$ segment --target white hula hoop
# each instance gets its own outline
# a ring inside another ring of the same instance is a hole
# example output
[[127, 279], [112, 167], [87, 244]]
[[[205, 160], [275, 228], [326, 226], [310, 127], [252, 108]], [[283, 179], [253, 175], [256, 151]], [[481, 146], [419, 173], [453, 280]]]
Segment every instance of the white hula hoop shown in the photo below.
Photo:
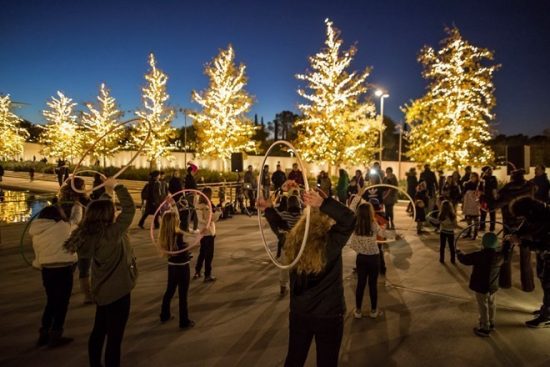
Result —
[[[299, 251], [295, 259], [291, 263], [286, 265], [279, 262], [274, 256], [269, 248], [266, 240], [261, 218], [261, 211], [258, 210], [257, 214], [261, 237], [266, 251], [273, 264], [279, 268], [285, 270], [293, 268], [298, 262], [303, 254], [307, 242], [310, 226], [310, 207], [307, 206], [303, 209], [306, 216], [306, 225], [301, 246]], [[260, 168], [260, 173], [258, 179], [257, 197], [260, 198], [262, 194], [260, 184], [262, 179], [264, 166], [271, 151], [275, 146], [284, 145], [293, 150], [303, 175], [305, 191], [309, 191], [309, 186], [305, 172], [305, 167], [297, 151], [292, 144], [284, 140], [280, 140], [273, 143], [266, 152]]]
[[[195, 193], [200, 195], [206, 200], [209, 210], [209, 216], [205, 228], [209, 228], [213, 218], [212, 203], [208, 198], [202, 191], [193, 189], [184, 189], [171, 194], [169, 194], [165, 200], [160, 204], [153, 215], [153, 218], [158, 214], [165, 204], [172, 205], [173, 203], [177, 205], [173, 198], [175, 196], [179, 194], [183, 194], [188, 192]], [[161, 252], [168, 255], [176, 255], [182, 253], [200, 245], [200, 241], [203, 235], [198, 235], [193, 243], [190, 244], [186, 247], [180, 250], [172, 251], [163, 250], [155, 239], [154, 232], [154, 219], [150, 226], [150, 237], [152, 242], [157, 249]]]
[[[404, 189], [394, 185], [386, 184], [376, 184], [369, 186], [365, 187], [359, 195], [363, 195], [365, 191], [369, 189], [379, 187], [383, 187], [392, 188], [397, 190], [404, 194], [408, 199], [411, 202], [413, 210], [413, 215], [411, 223], [404, 231], [408, 232], [409, 231], [411, 230], [413, 225], [416, 221], [416, 208], [413, 200], [410, 196]], [[397, 239], [391, 239], [389, 240], [378, 240], [375, 242], [380, 243], [386, 243], [393, 242]]]

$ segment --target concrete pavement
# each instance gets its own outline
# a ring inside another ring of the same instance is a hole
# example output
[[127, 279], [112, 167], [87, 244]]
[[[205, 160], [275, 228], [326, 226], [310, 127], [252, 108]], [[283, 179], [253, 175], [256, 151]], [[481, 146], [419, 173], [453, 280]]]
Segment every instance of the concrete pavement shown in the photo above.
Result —
[[[343, 251], [345, 296], [348, 307], [340, 357], [340, 366], [550, 366], [550, 329], [535, 330], [524, 327], [523, 322], [531, 318], [531, 311], [539, 307], [542, 296], [538, 282], [536, 292], [524, 293], [519, 289], [518, 258], [514, 258], [513, 288], [497, 292], [497, 328], [490, 338], [481, 339], [471, 332], [477, 321], [477, 310], [472, 292], [468, 289], [469, 267], [438, 263], [438, 235], [434, 234], [419, 237], [407, 231], [403, 240], [390, 245], [386, 254], [387, 276], [379, 279], [379, 303], [384, 315], [378, 319], [352, 319], [356, 279], [352, 272], [356, 254], [347, 247]], [[140, 274], [137, 285], [132, 294], [132, 307], [123, 345], [122, 366], [266, 366], [282, 366], [286, 352], [288, 333], [288, 297], [279, 298], [278, 270], [270, 263], [261, 243], [255, 217], [236, 216], [219, 223], [213, 273], [219, 278], [216, 282], [206, 284], [198, 280], [192, 281], [189, 293], [190, 317], [197, 323], [194, 329], [179, 331], [177, 319], [161, 325], [158, 319], [161, 299], [166, 283], [166, 263], [156, 252], [148, 238], [148, 232], [138, 229], [135, 222], [130, 233], [137, 257]], [[0, 366], [87, 366], [87, 339], [92, 327], [95, 307], [81, 305], [82, 295], [78, 289], [77, 276], [66, 323], [66, 335], [76, 338], [72, 344], [55, 350], [34, 348], [45, 298], [39, 272], [25, 265], [16, 246], [22, 225], [14, 225], [4, 238], [5, 247], [0, 248]], [[408, 224], [403, 205], [396, 208], [400, 227]], [[313, 344], [306, 366], [315, 366], [315, 348]], [[466, 250], [477, 247], [477, 242], [461, 241], [461, 247]], [[177, 295], [172, 304], [172, 314], [177, 315]], [[29, 240], [25, 239], [25, 251], [32, 257]], [[369, 305], [367, 294], [363, 304]]]

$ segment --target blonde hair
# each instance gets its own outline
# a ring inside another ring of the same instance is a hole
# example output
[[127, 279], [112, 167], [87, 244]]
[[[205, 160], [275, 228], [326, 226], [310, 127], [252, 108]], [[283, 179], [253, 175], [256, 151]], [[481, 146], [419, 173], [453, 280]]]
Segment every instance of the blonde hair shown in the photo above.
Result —
[[[306, 245], [302, 255], [295, 268], [299, 274], [303, 273], [310, 274], [310, 273], [317, 274], [321, 272], [324, 268], [326, 260], [326, 256], [327, 234], [334, 222], [328, 216], [324, 214], [317, 208], [310, 208], [310, 228]], [[306, 223], [306, 216], [304, 213], [296, 224], [288, 234], [285, 243], [285, 251], [288, 263], [292, 262], [296, 257], [302, 244]]]
[[162, 215], [158, 240], [160, 248], [166, 251], [178, 251], [176, 240], [176, 235], [183, 232], [179, 229], [180, 221], [178, 213], [174, 211], [167, 211]]

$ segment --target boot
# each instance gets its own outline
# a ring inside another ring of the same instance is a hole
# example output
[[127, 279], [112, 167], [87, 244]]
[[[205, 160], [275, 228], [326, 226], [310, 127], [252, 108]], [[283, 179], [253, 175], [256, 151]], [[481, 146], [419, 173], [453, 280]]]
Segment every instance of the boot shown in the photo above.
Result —
[[93, 299], [91, 293], [91, 289], [89, 279], [88, 277], [84, 278], [79, 278], [80, 284], [80, 288], [83, 294], [84, 294], [84, 298], [83, 303], [86, 304], [91, 304], [93, 303]]
[[62, 346], [67, 344], [73, 341], [75, 339], [71, 338], [65, 337], [62, 336], [63, 332], [63, 330], [51, 330], [49, 334], [49, 340], [48, 347], [50, 348], [54, 348]]
[[39, 331], [39, 337], [37, 343], [37, 347], [40, 347], [45, 345], [48, 344], [49, 340], [49, 332], [48, 330], [44, 328], [40, 328]]

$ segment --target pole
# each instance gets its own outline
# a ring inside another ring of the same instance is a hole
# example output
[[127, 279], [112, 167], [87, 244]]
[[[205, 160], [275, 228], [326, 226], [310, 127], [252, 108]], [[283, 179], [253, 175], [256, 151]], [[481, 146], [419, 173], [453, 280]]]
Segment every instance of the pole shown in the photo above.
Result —
[[183, 112], [184, 114], [184, 167], [187, 167], [187, 147], [186, 143], [187, 135], [187, 112], [184, 108]]
[[402, 149], [402, 138], [403, 128], [403, 124], [399, 125], [398, 124], [399, 130], [399, 136], [398, 155], [398, 179], [401, 179], [401, 169]]
[[380, 167], [382, 167], [383, 155], [383, 135], [384, 125], [383, 121], [384, 115], [384, 96], [383, 94], [380, 98], [381, 112], [381, 116], [380, 135], [380, 161]]

